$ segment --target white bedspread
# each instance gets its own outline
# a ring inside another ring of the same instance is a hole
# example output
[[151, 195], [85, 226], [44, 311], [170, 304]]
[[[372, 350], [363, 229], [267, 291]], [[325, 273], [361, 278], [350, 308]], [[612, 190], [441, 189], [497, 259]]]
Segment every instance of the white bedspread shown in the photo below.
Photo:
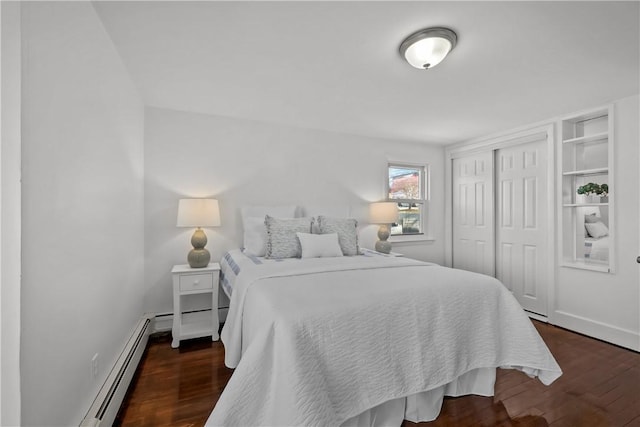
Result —
[[513, 297], [500, 282], [487, 276], [401, 258], [375, 258], [359, 256], [274, 263], [239, 273], [222, 337], [225, 347], [225, 364], [236, 369], [207, 422], [208, 426], [302, 425], [309, 426], [335, 426], [381, 403], [439, 387], [476, 368], [513, 367], [537, 376], [546, 385], [561, 375], [560, 369], [528, 318]]

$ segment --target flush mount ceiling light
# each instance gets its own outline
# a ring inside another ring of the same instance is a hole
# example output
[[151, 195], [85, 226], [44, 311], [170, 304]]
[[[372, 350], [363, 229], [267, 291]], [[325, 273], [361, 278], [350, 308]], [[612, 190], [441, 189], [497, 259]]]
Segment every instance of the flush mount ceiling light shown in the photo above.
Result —
[[456, 45], [457, 41], [457, 36], [455, 32], [450, 29], [442, 27], [434, 27], [415, 32], [405, 39], [400, 46], [400, 53], [407, 61], [412, 66], [419, 69], [429, 69], [439, 64]]

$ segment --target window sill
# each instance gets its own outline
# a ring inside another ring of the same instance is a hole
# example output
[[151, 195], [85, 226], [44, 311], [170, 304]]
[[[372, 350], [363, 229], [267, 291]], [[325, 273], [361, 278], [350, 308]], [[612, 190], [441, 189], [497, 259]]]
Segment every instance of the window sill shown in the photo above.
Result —
[[409, 234], [407, 235], [394, 235], [389, 237], [389, 241], [393, 244], [411, 243], [416, 242], [420, 242], [435, 241], [435, 238], [422, 234]]

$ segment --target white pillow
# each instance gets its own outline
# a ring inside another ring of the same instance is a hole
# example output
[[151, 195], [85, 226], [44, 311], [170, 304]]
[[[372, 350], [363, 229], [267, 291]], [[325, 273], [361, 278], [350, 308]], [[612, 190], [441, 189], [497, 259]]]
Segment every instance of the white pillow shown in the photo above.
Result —
[[244, 240], [243, 246], [246, 252], [252, 255], [259, 256], [265, 256], [266, 252], [266, 246], [267, 238], [266, 227], [264, 223], [266, 215], [282, 218], [291, 218], [295, 217], [297, 206], [249, 206], [240, 208], [243, 222]]
[[594, 223], [586, 223], [585, 226], [590, 236], [594, 238], [600, 238], [608, 235], [609, 231], [607, 227], [604, 223], [600, 222], [596, 222]]
[[255, 256], [264, 257], [266, 252], [267, 234], [264, 218], [255, 217], [252, 217], [244, 219], [244, 252]]
[[338, 241], [338, 234], [336, 233], [318, 235], [314, 234], [297, 232], [296, 234], [300, 242], [301, 248], [301, 258], [335, 257], [342, 257], [343, 253]]
[[585, 223], [595, 223], [599, 221], [600, 221], [600, 217], [597, 216], [596, 213], [592, 213], [584, 216]]

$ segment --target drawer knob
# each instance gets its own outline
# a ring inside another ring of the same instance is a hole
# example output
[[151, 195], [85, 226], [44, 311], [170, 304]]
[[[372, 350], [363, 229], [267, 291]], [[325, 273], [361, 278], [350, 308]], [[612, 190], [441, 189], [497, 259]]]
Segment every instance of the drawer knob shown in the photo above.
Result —
[[194, 281], [194, 285], [198, 285], [199, 283], [199, 279]]

